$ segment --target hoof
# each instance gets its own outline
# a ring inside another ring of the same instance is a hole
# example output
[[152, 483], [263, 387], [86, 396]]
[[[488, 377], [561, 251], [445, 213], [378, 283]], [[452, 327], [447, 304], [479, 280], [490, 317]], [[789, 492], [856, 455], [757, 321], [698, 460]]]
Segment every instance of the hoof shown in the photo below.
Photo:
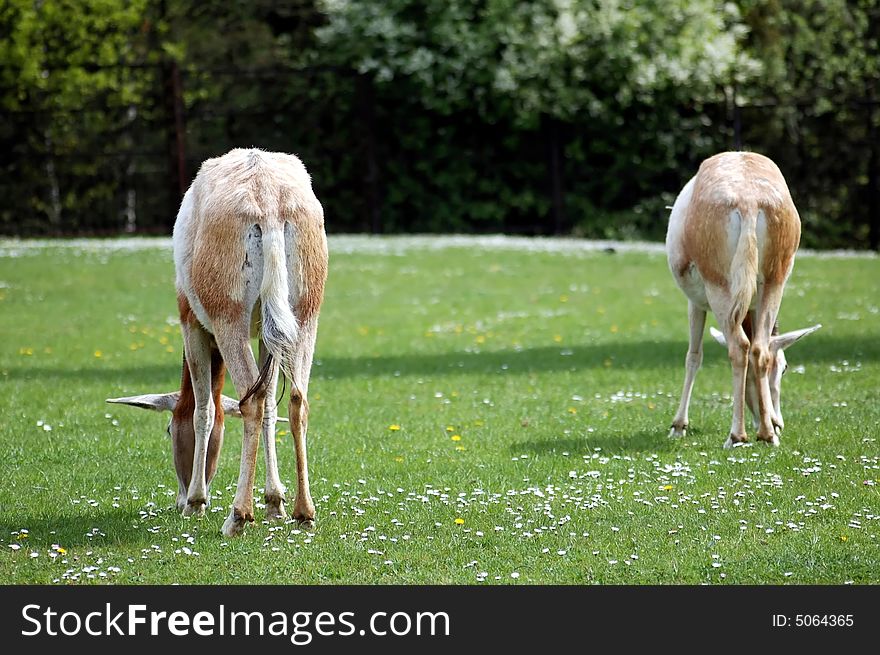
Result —
[[253, 515], [243, 515], [237, 510], [233, 508], [223, 525], [222, 530], [223, 535], [229, 537], [235, 537], [241, 534], [244, 530], [246, 524], [254, 520]]
[[729, 449], [738, 445], [748, 443], [748, 438], [746, 435], [738, 436], [730, 434], [723, 446], [725, 449]]
[[779, 421], [775, 418], [773, 418], [770, 424], [770, 429], [759, 429], [757, 436], [758, 440], [765, 442], [774, 446], [779, 446], [783, 427]]
[[206, 504], [202, 501], [196, 501], [192, 502], [187, 502], [183, 509], [183, 516], [190, 516], [203, 517], [205, 514], [205, 510]]
[[311, 501], [301, 502], [297, 499], [294, 509], [294, 513], [293, 515], [296, 521], [304, 527], [313, 527], [315, 522], [315, 510], [314, 505]]
[[687, 428], [687, 424], [679, 426], [673, 424], [670, 429], [669, 436], [671, 438], [681, 438], [686, 436]]
[[284, 521], [287, 517], [287, 512], [286, 512], [283, 499], [273, 500], [266, 499], [266, 518], [273, 521]]

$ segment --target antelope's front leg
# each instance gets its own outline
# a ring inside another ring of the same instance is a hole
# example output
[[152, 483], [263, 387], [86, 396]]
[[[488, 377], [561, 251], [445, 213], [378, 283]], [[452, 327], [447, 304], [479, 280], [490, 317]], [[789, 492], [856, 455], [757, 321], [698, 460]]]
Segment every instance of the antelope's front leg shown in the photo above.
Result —
[[685, 436], [689, 421], [688, 416], [689, 405], [696, 376], [703, 359], [703, 335], [706, 318], [706, 311], [699, 308], [690, 300], [688, 304], [689, 326], [689, 346], [685, 364], [686, 372], [679, 407], [673, 420], [669, 437], [681, 437]]
[[186, 362], [189, 368], [195, 403], [195, 408], [193, 413], [194, 445], [192, 452], [192, 474], [190, 478], [183, 512], [185, 516], [195, 515], [200, 516], [204, 515], [207, 499], [206, 462], [209, 440], [215, 416], [215, 410], [212, 394], [211, 349], [209, 336], [199, 325], [183, 323], [182, 328], [186, 352]]

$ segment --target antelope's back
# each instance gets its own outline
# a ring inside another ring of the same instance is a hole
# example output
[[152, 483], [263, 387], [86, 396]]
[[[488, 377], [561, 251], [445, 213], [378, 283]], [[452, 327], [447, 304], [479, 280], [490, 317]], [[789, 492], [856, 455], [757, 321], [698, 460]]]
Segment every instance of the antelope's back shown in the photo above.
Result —
[[683, 233], [686, 250], [705, 280], [724, 286], [742, 230], [753, 231], [757, 247], [758, 273], [766, 282], [782, 283], [788, 275], [800, 238], [800, 220], [783, 175], [774, 162], [765, 156], [747, 152], [725, 152], [704, 161], [695, 177], [691, 201], [686, 213]]
[[304, 280], [320, 280], [320, 295], [326, 273], [327, 250], [322, 207], [312, 189], [311, 180], [302, 162], [294, 155], [261, 151], [257, 149], [235, 149], [224, 155], [204, 162], [185, 197], [175, 225], [174, 243], [178, 290], [186, 295], [202, 323], [211, 330], [210, 316], [225, 316], [231, 319], [248, 313], [257, 298], [262, 277], [262, 232], [272, 229], [283, 229], [291, 275], [297, 275], [291, 290], [299, 297], [313, 295], [317, 289], [307, 289]]

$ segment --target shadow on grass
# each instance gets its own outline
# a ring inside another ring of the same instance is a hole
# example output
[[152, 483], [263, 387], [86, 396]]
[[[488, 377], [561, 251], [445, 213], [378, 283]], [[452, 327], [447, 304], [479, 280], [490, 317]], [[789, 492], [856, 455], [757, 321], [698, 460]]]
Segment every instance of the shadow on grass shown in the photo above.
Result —
[[167, 387], [171, 381], [171, 387], [179, 385], [180, 373], [180, 362], [176, 361], [172, 363], [143, 366], [128, 366], [118, 367], [98, 366], [86, 368], [80, 367], [71, 368], [42, 366], [12, 366], [4, 369], [8, 374], [7, 379], [11, 381], [20, 380], [52, 382], [50, 381], [76, 381], [88, 383], [106, 382], [108, 388], [150, 387], [147, 391], [161, 391], [157, 387]]
[[[559, 346], [469, 353], [461, 351], [435, 354], [411, 354], [392, 356], [339, 358], [330, 356], [320, 358], [320, 365], [313, 369], [313, 376], [324, 379], [359, 377], [482, 374], [499, 373], [504, 365], [506, 374], [575, 370], [604, 369], [609, 358], [615, 370], [669, 369], [682, 376], [687, 343], [683, 340], [648, 341], [644, 340], [580, 345], [572, 347]], [[868, 361], [880, 359], [880, 340], [868, 336], [845, 339], [817, 335], [811, 336], [807, 346], [793, 346], [792, 363], [836, 363], [843, 360]], [[726, 350], [707, 337], [704, 364], [727, 361]]]
[[[572, 457], [595, 453], [603, 455], [667, 452], [678, 450], [682, 440], [668, 437], [668, 428], [659, 426], [655, 429], [646, 429], [634, 432], [630, 430], [615, 430], [599, 431], [575, 437], [545, 439], [530, 441], [521, 441], [511, 445], [510, 450], [516, 454], [525, 451], [536, 454], [560, 454], [567, 451]], [[700, 432], [695, 430], [693, 436], [698, 439]], [[689, 432], [688, 439], [693, 435]]]
[[[498, 373], [505, 367], [506, 374], [575, 370], [604, 369], [609, 358], [616, 370], [668, 369], [682, 375], [687, 344], [684, 337], [680, 340], [648, 341], [622, 341], [566, 347], [562, 345], [513, 350], [487, 351], [476, 353], [460, 351], [432, 354], [410, 354], [386, 356], [335, 357], [331, 355], [319, 357], [313, 370], [313, 377], [323, 379], [398, 376], [483, 374]], [[177, 361], [159, 365], [118, 367], [96, 366], [88, 368], [14, 366], [4, 369], [10, 381], [20, 380], [106, 382], [108, 394], [159, 392], [175, 388], [180, 374], [180, 365]], [[843, 361], [871, 361], [880, 359], [880, 340], [868, 335], [847, 339], [825, 336], [821, 332], [809, 338], [807, 346], [793, 346], [792, 364], [837, 363]], [[705, 364], [727, 361], [726, 351], [707, 336], [705, 343]]]
[[395, 356], [338, 358], [330, 356], [320, 358], [320, 365], [313, 370], [315, 377], [328, 378], [432, 375], [499, 374], [504, 366], [507, 374], [604, 368], [606, 359], [611, 359], [615, 368], [650, 368], [661, 367], [672, 361], [674, 349], [682, 350], [682, 360], [686, 345], [669, 342], [640, 341], [611, 344], [542, 347], [519, 350], [484, 351], [475, 354], [462, 351], [432, 354], [410, 354]]
[[[160, 511], [156, 517], [150, 517], [150, 522], [145, 522], [136, 511], [124, 509], [100, 510], [91, 510], [82, 514], [62, 514], [55, 516], [46, 516], [42, 510], [38, 516], [20, 516], [12, 523], [5, 519], [0, 522], [0, 533], [6, 535], [24, 528], [28, 530], [28, 537], [23, 546], [42, 551], [50, 548], [52, 544], [58, 544], [66, 548], [85, 546], [105, 547], [119, 545], [132, 546], [155, 543], [155, 536], [148, 532], [147, 527], [179, 519], [176, 510], [170, 507]], [[216, 522], [218, 534], [222, 522], [218, 518]]]

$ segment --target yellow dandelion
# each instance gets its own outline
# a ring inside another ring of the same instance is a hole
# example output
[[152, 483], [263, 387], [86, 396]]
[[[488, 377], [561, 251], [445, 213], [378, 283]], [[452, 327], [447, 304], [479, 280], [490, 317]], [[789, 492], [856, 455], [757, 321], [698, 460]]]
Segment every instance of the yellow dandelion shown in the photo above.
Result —
[[67, 550], [64, 548], [59, 546], [55, 551], [62, 555], [67, 553]]
[[402, 456], [398, 456], [394, 458], [395, 463], [396, 462], [401, 463], [405, 460], [404, 459]]
[[475, 340], [477, 344], [484, 344], [486, 340], [486, 337], [482, 335], [478, 335]]
[[665, 491], [669, 491], [673, 489], [673, 486], [668, 484], [661, 487], [661, 489]]
[[456, 434], [451, 436], [451, 440], [456, 442], [461, 441], [461, 437], [462, 438], [460, 435]]
[[841, 535], [840, 538], [841, 542], [846, 542], [848, 539], [847, 535]]
[[569, 300], [568, 296], [564, 295], [561, 295], [559, 299], [559, 300], [561, 303], [565, 303]]
[[171, 353], [175, 352], [173, 347], [169, 345], [169, 346], [166, 347], [166, 352]]
[[454, 432], [455, 430], [456, 429], [452, 426], [447, 426], [446, 429], [447, 432]]
[[459, 517], [455, 519], [454, 522], [457, 525], [463, 525], [465, 522], [463, 518]]
[[571, 414], [573, 415], [577, 413], [577, 409], [573, 407], [569, 407], [567, 411]]
[[554, 335], [553, 338], [554, 342], [558, 343], [562, 341], [562, 336], [557, 334], [558, 335]]
[[136, 343], [132, 343], [129, 347], [130, 350], [134, 351], [138, 349], [138, 345]]
[[393, 424], [388, 427], [388, 429], [391, 431], [399, 431], [401, 428], [401, 426], [397, 424]]
[[463, 446], [459, 445], [455, 447], [455, 450], [461, 452], [466, 450], [467, 449]]
[[100, 358], [104, 355], [103, 354], [101, 350], [95, 350], [94, 353], [94, 357], [96, 358]]
[[610, 329], [611, 332], [613, 333], [617, 333], [618, 331], [618, 326], [615, 324], [613, 324]]

